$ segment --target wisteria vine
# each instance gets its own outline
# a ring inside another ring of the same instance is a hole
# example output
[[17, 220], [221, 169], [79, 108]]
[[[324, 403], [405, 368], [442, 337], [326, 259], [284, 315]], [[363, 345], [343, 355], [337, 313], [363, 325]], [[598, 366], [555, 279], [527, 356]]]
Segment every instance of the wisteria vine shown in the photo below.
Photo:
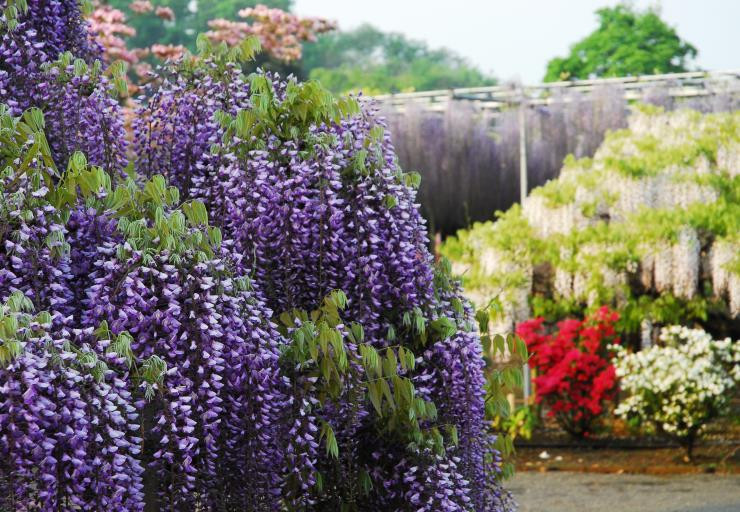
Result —
[[122, 67], [102, 68], [75, 1], [28, 0], [26, 11], [14, 2], [3, 2], [0, 77], [0, 179], [0, 391], [0, 509], [23, 510], [95, 509], [136, 510], [376, 510], [481, 511], [508, 509], [512, 503], [495, 478], [500, 464], [485, 417], [483, 361], [472, 314], [445, 266], [434, 262], [415, 198], [418, 176], [400, 171], [384, 124], [369, 105], [352, 98], [334, 99], [317, 84], [261, 73], [243, 75], [241, 62], [257, 50], [253, 40], [233, 48], [201, 42], [201, 53], [165, 67], [144, 91], [130, 149], [115, 93], [123, 84]]

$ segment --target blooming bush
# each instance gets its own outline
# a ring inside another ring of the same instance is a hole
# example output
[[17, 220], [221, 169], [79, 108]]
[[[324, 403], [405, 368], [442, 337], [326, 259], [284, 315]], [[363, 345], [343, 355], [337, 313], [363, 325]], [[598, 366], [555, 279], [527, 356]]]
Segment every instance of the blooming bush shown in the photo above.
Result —
[[485, 415], [484, 364], [472, 313], [445, 265], [435, 265], [415, 199], [416, 176], [400, 172], [381, 119], [352, 98], [335, 99], [319, 86], [259, 73], [245, 76], [240, 69], [255, 47], [254, 41], [231, 48], [202, 43], [201, 53], [165, 67], [142, 100], [132, 146], [128, 146], [119, 107], [113, 96], [124, 80], [121, 65], [105, 69], [98, 59], [101, 49], [63, 31], [84, 29], [76, 3], [56, 0], [29, 0], [26, 11], [4, 3], [1, 48], [0, 90], [0, 134], [0, 323], [0, 509], [231, 510], [374, 510], [485, 511], [506, 509], [509, 500], [496, 480], [501, 464]]
[[660, 335], [661, 344], [635, 353], [628, 353], [624, 348], [618, 349], [615, 364], [622, 390], [628, 395], [615, 410], [617, 414], [640, 425], [651, 425], [661, 433], [679, 440], [686, 448], [690, 459], [695, 440], [700, 436], [707, 422], [726, 412], [734, 390], [740, 381], [740, 344], [729, 339], [715, 340], [706, 331], [679, 326], [671, 326], [663, 329]]
[[525, 342], [532, 356], [530, 362], [539, 375], [534, 379], [536, 400], [549, 406], [549, 412], [568, 433], [578, 437], [591, 434], [599, 417], [605, 412], [605, 402], [614, 399], [617, 389], [616, 375], [607, 346], [620, 343], [613, 327], [619, 316], [605, 306], [584, 320], [569, 319], [558, 322], [556, 332], [546, 333], [543, 317], [521, 323], [515, 331]]

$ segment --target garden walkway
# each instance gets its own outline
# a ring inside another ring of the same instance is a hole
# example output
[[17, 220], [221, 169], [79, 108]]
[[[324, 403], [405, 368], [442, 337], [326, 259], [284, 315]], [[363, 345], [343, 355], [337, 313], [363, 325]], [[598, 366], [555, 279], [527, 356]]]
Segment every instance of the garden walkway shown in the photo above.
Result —
[[518, 472], [506, 485], [514, 495], [520, 506], [520, 512], [734, 512], [740, 511], [740, 475], [714, 475], [702, 474], [666, 476], [553, 472], [529, 472]]

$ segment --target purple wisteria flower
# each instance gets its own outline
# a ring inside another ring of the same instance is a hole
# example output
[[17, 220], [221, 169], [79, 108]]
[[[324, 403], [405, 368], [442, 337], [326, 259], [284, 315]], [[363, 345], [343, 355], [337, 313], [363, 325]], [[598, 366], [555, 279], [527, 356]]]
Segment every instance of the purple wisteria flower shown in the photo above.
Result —
[[2, 349], [15, 348], [9, 351], [0, 350], [0, 484], [0, 507], [4, 510], [144, 510], [142, 468], [139, 459], [141, 444], [137, 435], [138, 417], [126, 382], [111, 371], [84, 342], [89, 336], [74, 340], [52, 337], [45, 329], [53, 329], [50, 315], [43, 320], [11, 305], [23, 302], [21, 292], [15, 292], [0, 308], [0, 322], [6, 330], [11, 323], [17, 328], [10, 338], [3, 339]]
[[278, 500], [280, 492], [282, 451], [278, 445], [279, 413], [286, 402], [285, 391], [277, 366], [280, 337], [268, 320], [271, 315], [245, 279], [233, 278], [228, 271], [228, 260], [216, 257], [204, 260], [193, 250], [148, 255], [149, 249], [134, 250], [132, 239], [102, 244], [92, 272], [94, 282], [87, 291], [87, 310], [82, 323], [93, 327], [105, 320], [113, 333], [129, 332], [132, 337], [131, 349], [138, 359], [156, 356], [166, 363], [167, 371], [149, 401], [139, 392], [139, 406], [148, 426], [144, 442], [154, 453], [144, 455], [148, 468], [157, 482], [159, 507], [181, 510], [214, 509], [240, 510]]
[[[494, 511], [508, 509], [508, 498], [496, 480], [499, 460], [485, 419], [483, 361], [471, 311], [444, 269], [435, 264], [416, 200], [415, 178], [400, 171], [384, 122], [368, 104], [332, 98], [318, 86], [259, 72], [249, 76], [217, 50], [186, 69], [171, 66], [147, 89], [134, 123], [133, 168], [129, 167], [122, 111], [100, 66], [76, 1], [30, 0], [15, 29], [0, 28], [0, 146], [0, 304], [0, 508], [14, 510], [222, 510], [227, 511], [338, 510]], [[288, 358], [322, 300], [341, 289], [349, 300], [332, 325], [336, 335], [318, 330], [319, 343], [338, 343], [347, 359], [331, 393], [316, 384], [333, 369], [313, 355], [310, 364]], [[367, 398], [363, 358], [368, 346], [383, 354], [412, 353], [412, 363], [390, 363], [386, 400], [410, 392], [408, 401], [435, 411], [400, 421]], [[284, 315], [305, 315], [293, 328], [277, 327]], [[28, 308], [46, 312], [32, 318]]]
[[[17, 114], [30, 107], [33, 103], [31, 97], [38, 82], [42, 81], [42, 67], [54, 61], [64, 52], [70, 52], [80, 59], [91, 62], [102, 55], [102, 48], [93, 41], [89, 34], [87, 24], [82, 18], [80, 2], [73, 0], [27, 0], [28, 9], [18, 15], [18, 26], [13, 30], [0, 29], [0, 102], [5, 103]], [[1, 2], [0, 8], [4, 8], [7, 2]]]
[[[504, 507], [506, 499], [495, 479], [500, 460], [485, 422], [483, 360], [478, 336], [473, 332], [471, 311], [461, 306], [457, 312], [452, 304], [462, 304], [460, 292], [450, 284], [446, 290], [435, 284], [435, 269], [424, 222], [415, 203], [415, 191], [397, 165], [389, 136], [371, 107], [336, 122], [319, 122], [294, 130], [263, 120], [262, 115], [290, 123], [290, 104], [299, 85], [292, 78], [282, 82], [278, 76], [260, 75], [268, 85], [256, 94], [251, 93], [255, 81], [231, 70], [225, 83], [214, 81], [208, 73], [165, 83], [140, 112], [135, 143], [142, 171], [162, 172], [162, 162], [177, 161], [177, 166], [165, 166], [184, 197], [200, 199], [208, 205], [213, 220], [234, 243], [234, 260], [253, 268], [254, 280], [272, 310], [314, 309], [331, 290], [343, 290], [350, 299], [346, 317], [363, 324], [368, 341], [379, 348], [400, 343], [419, 351], [420, 361], [412, 378], [421, 396], [438, 404], [440, 424], [456, 426], [461, 443], [441, 455], [421, 450], [412, 453], [388, 439], [371, 454], [352, 449], [355, 444], [377, 446], [373, 416], [366, 414], [362, 425], [352, 425], [351, 436], [341, 430], [341, 414], [334, 416], [339, 438], [355, 440], [348, 443], [357, 465], [366, 468], [376, 485], [367, 500], [368, 507], [402, 508], [411, 501], [420, 510], [496, 510]], [[423, 346], [414, 340], [403, 319], [415, 311], [427, 322], [445, 316], [458, 325], [457, 333]], [[299, 438], [310, 407], [299, 404], [290, 415], [290, 436]], [[306, 492], [315, 484], [308, 471], [303, 487]], [[317, 467], [328, 466], [322, 455]]]

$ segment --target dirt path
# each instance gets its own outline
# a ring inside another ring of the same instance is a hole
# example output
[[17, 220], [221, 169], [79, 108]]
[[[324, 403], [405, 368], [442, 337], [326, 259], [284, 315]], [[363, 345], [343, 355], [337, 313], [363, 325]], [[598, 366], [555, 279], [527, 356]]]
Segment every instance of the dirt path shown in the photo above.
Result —
[[682, 475], [666, 476], [556, 472], [519, 472], [505, 485], [511, 490], [520, 506], [520, 512], [740, 512], [740, 475]]

